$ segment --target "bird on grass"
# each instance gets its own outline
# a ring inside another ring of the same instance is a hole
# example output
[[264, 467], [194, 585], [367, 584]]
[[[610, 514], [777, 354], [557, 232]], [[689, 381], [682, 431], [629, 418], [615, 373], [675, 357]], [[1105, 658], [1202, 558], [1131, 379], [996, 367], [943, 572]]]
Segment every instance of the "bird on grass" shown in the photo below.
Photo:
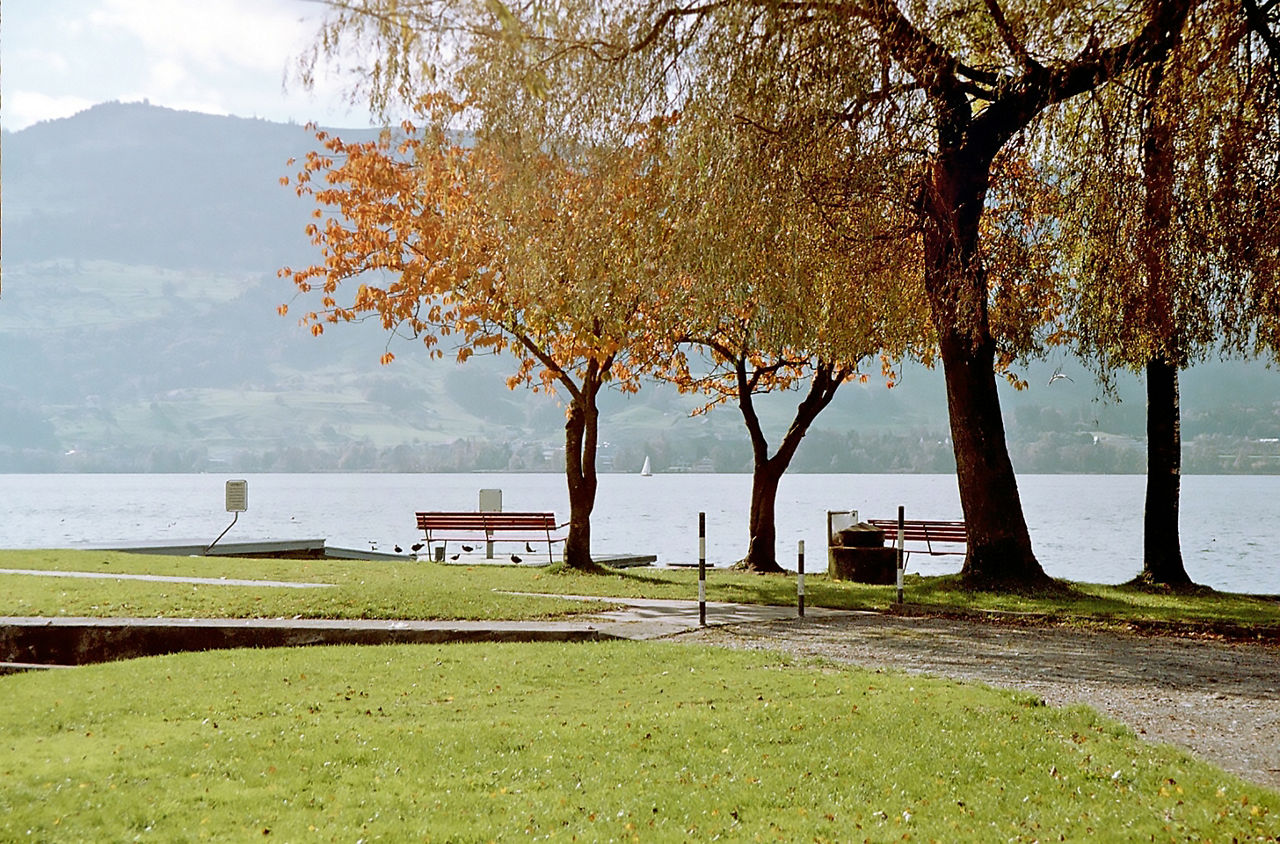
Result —
[[511, 558], [513, 562], [518, 564], [522, 562], [522, 558], [512, 553]]
[[397, 544], [393, 546], [395, 553], [403, 553], [403, 549]]
[[535, 549], [532, 547], [530, 543], [526, 542], [526, 552], [529, 553], [533, 553]]
[[475, 548], [473, 546], [465, 545], [460, 546], [462, 547], [463, 551], [467, 552], [471, 552]]
[[416, 553], [424, 547], [424, 543], [418, 542], [410, 546], [410, 550]]
[[455, 561], [459, 559], [460, 555], [461, 554], [455, 554], [450, 557], [451, 560]]

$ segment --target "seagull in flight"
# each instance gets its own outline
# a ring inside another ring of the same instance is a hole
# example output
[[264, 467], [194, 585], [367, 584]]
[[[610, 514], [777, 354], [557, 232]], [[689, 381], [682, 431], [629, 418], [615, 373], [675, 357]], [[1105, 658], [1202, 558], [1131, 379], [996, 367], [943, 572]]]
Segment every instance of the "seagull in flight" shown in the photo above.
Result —
[[1074, 383], [1071, 377], [1062, 372], [1061, 366], [1059, 366], [1051, 376], [1046, 386], [1051, 385], [1061, 379], [1065, 379]]

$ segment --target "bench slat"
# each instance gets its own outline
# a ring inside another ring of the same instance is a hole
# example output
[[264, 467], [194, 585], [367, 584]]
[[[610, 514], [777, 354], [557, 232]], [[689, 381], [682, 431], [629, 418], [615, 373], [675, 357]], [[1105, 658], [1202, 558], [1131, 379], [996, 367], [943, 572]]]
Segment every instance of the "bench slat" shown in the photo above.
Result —
[[418, 528], [425, 531], [442, 530], [502, 531], [517, 530], [555, 530], [558, 526], [553, 513], [547, 512], [418, 512], [416, 516]]
[[[903, 542], [924, 543], [928, 549], [922, 552], [917, 550], [916, 553], [926, 553], [932, 555], [959, 555], [966, 552], [959, 550], [935, 550], [933, 544], [948, 545], [967, 545], [967, 529], [964, 521], [908, 520], [903, 520]], [[896, 519], [870, 519], [868, 522], [885, 531], [887, 546], [896, 544], [899, 524]]]

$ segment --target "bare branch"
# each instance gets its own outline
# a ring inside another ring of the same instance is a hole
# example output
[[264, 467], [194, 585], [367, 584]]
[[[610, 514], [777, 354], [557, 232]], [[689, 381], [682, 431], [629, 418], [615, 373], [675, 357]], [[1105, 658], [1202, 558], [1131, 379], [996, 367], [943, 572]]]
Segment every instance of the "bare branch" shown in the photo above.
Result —
[[1038, 66], [1025, 47], [1014, 32], [997, 0], [984, 0], [1002, 40], [1014, 58], [1024, 70], [1030, 70]]

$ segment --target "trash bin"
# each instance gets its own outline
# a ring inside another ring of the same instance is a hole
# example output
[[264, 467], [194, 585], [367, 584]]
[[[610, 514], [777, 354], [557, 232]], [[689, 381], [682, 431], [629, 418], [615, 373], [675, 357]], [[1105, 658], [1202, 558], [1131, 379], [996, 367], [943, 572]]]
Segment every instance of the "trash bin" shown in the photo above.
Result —
[[890, 585], [896, 583], [897, 548], [884, 546], [885, 532], [873, 525], [863, 522], [841, 530], [834, 536], [840, 542], [829, 549], [832, 564], [830, 574], [833, 579], [881, 585]]

